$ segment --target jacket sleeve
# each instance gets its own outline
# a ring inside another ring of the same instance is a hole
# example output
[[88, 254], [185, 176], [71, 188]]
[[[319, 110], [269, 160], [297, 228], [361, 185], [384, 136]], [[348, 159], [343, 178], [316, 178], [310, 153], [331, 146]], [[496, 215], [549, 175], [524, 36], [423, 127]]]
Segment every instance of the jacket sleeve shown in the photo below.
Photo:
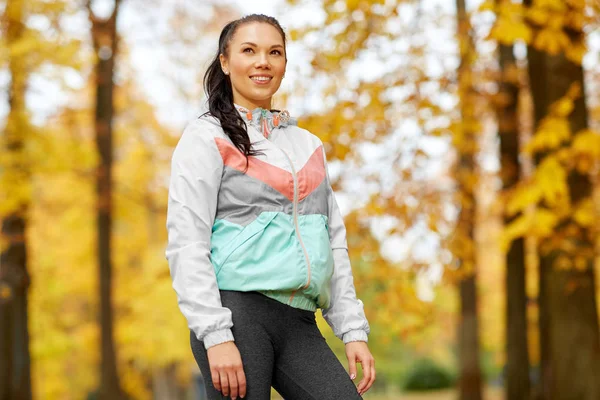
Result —
[[328, 182], [328, 214], [329, 233], [334, 261], [334, 270], [331, 282], [331, 298], [329, 308], [323, 310], [323, 317], [331, 327], [335, 335], [346, 343], [357, 341], [367, 341], [370, 328], [365, 315], [362, 301], [357, 299], [348, 251], [344, 221], [336, 201], [334, 192], [331, 187], [326, 158], [323, 152], [327, 174], [326, 178]]
[[173, 287], [176, 293], [179, 307], [190, 328], [207, 349], [212, 346], [234, 340], [231, 329], [233, 325], [231, 311], [222, 305], [214, 270], [210, 260], [210, 243], [223, 167], [223, 163], [210, 130], [215, 128], [199, 119], [190, 123], [185, 129], [173, 153], [171, 164], [166, 225], [168, 233], [168, 241], [165, 254], [169, 264]]

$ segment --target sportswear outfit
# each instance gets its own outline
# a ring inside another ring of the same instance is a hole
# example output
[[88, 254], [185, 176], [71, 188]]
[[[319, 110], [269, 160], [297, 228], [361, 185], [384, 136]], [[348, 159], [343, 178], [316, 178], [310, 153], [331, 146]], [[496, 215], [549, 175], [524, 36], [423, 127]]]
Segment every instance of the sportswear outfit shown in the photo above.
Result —
[[[319, 138], [298, 126], [288, 114], [259, 109], [248, 111], [236, 106], [246, 124], [252, 147], [261, 154], [246, 158], [232, 143], [221, 127], [218, 119], [206, 114], [187, 124], [172, 156], [167, 218], [168, 242], [166, 253], [179, 306], [190, 327], [193, 352], [204, 375], [210, 374], [205, 349], [234, 339], [241, 353], [248, 384], [248, 399], [267, 399], [266, 390], [272, 385], [288, 399], [360, 399], [354, 386], [320, 334], [314, 320], [315, 309], [321, 308], [325, 319], [337, 337], [345, 342], [366, 341], [369, 330], [362, 303], [356, 296], [346, 241], [346, 230], [330, 184], [323, 145]], [[220, 398], [214, 388], [209, 388], [209, 398]], [[334, 391], [324, 395], [326, 389]]]

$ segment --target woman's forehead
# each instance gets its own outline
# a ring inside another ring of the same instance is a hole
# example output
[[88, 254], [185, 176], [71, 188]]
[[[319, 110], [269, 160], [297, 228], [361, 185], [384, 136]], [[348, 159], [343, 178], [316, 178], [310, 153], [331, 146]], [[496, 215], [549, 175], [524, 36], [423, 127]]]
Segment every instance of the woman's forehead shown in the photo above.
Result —
[[277, 28], [267, 23], [254, 22], [250, 23], [246, 23], [238, 27], [232, 39], [232, 44], [239, 45], [246, 43], [251, 43], [258, 46], [265, 46], [269, 47], [278, 44], [283, 45], [283, 37]]

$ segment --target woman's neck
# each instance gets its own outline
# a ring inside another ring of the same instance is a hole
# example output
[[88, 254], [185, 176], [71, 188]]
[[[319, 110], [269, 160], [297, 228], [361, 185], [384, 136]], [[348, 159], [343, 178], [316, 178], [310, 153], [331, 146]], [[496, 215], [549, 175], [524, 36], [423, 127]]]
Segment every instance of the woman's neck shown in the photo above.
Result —
[[268, 110], [272, 109], [271, 108], [271, 103], [270, 98], [268, 101], [260, 102], [253, 102], [242, 99], [234, 99], [234, 104], [237, 106], [242, 107], [250, 111], [251, 111], [257, 108], [262, 108]]

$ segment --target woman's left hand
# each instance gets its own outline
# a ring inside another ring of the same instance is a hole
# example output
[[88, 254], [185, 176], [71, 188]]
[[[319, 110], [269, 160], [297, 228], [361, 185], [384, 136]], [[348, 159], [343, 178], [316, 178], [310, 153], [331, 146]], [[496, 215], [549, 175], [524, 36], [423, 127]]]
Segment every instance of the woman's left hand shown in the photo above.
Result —
[[354, 380], [357, 375], [357, 369], [356, 364], [360, 362], [363, 372], [363, 379], [358, 383], [357, 390], [361, 396], [370, 389], [376, 378], [375, 365], [375, 361], [369, 350], [368, 346], [366, 342], [356, 341], [358, 342], [350, 342], [345, 345], [345, 350], [349, 365], [349, 371], [351, 379]]

